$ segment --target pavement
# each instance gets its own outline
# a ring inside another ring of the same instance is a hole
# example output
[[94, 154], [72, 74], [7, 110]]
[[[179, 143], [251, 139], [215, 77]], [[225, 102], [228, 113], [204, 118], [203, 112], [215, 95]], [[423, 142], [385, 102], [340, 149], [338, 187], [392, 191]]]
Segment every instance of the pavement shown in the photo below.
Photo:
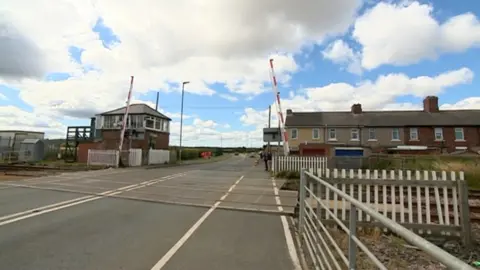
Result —
[[72, 269], [107, 270], [111, 269], [192, 270], [238, 270], [242, 269], [281, 270], [300, 269], [294, 242], [290, 231], [289, 214], [293, 212], [296, 195], [279, 189], [282, 183], [271, 179], [261, 166], [253, 166], [254, 160], [240, 154], [219, 162], [149, 170], [132, 168], [70, 173], [46, 177], [0, 182], [0, 269], [18, 270], [29, 269]]

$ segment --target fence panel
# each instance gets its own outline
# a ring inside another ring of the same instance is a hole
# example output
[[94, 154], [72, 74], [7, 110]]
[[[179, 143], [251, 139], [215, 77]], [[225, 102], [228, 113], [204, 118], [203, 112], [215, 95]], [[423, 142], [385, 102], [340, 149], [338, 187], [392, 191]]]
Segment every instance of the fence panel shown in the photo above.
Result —
[[324, 171], [327, 167], [327, 157], [320, 157], [298, 156], [273, 156], [272, 161], [272, 169], [275, 174], [282, 171], [295, 171], [300, 172], [302, 168], [314, 168], [315, 173], [318, 170]]
[[129, 166], [141, 166], [142, 164], [142, 149], [135, 149], [131, 148], [133, 149], [129, 149], [129, 153], [128, 162]]
[[[414, 171], [380, 171], [345, 170], [339, 171], [326, 169], [324, 174], [309, 172], [302, 170], [301, 175], [299, 197], [299, 213], [298, 230], [303, 238], [302, 245], [309, 260], [316, 268], [322, 268], [326, 265], [334, 264], [337, 270], [343, 268], [338, 264], [343, 264], [350, 269], [356, 269], [357, 249], [361, 249], [378, 269], [388, 269], [361, 241], [357, 236], [358, 228], [373, 227], [387, 229], [430, 255], [441, 263], [452, 269], [473, 269], [465, 263], [412, 232], [410, 230], [426, 235], [460, 236], [466, 246], [471, 246], [470, 215], [469, 217], [467, 187], [462, 173], [451, 172], [448, 178], [446, 172]], [[335, 229], [338, 225], [345, 235]], [[337, 253], [336, 257], [332, 252]]]
[[90, 165], [99, 165], [112, 166], [116, 167], [118, 165], [119, 155], [119, 151], [117, 150], [101, 150], [89, 149], [88, 152], [88, 159], [87, 164]]
[[162, 164], [169, 163], [170, 161], [170, 151], [168, 150], [158, 150], [150, 149], [148, 153], [148, 165], [157, 164]]

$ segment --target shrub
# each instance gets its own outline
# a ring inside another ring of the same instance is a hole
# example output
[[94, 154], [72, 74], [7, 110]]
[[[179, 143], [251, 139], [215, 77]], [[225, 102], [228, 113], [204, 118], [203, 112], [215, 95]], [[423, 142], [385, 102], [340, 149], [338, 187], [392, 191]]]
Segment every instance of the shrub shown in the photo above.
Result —
[[182, 149], [181, 159], [184, 160], [189, 160], [196, 159], [200, 158], [201, 152], [199, 150], [193, 149]]

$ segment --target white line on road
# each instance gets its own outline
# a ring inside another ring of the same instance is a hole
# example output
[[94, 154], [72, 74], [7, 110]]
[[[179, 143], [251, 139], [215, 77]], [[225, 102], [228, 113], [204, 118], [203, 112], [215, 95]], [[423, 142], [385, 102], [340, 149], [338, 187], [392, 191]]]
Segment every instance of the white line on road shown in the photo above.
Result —
[[[0, 226], [1, 226], [32, 217], [63, 209], [69, 207], [88, 202], [101, 199], [106, 197], [113, 196], [129, 191], [145, 187], [157, 183], [167, 180], [183, 176], [187, 173], [179, 173], [154, 179], [137, 184], [131, 185], [124, 187], [103, 192], [70, 200], [60, 202], [16, 213], [0, 217]], [[29, 187], [27, 186], [21, 186], [24, 187]]]
[[161, 270], [166, 264], [175, 254], [199, 227], [209, 216], [222, 202], [238, 184], [245, 176], [241, 176], [217, 202], [201, 217], [197, 221], [179, 240], [150, 270]]
[[[294, 270], [300, 270], [302, 269], [296, 249], [291, 232], [290, 231], [288, 223], [286, 217], [283, 215], [280, 217], [284, 232], [286, 242], [290, 257], [294, 266]], [[279, 211], [282, 212], [284, 211], [282, 206], [278, 188], [274, 177], [271, 178], [275, 197], [276, 204]]]

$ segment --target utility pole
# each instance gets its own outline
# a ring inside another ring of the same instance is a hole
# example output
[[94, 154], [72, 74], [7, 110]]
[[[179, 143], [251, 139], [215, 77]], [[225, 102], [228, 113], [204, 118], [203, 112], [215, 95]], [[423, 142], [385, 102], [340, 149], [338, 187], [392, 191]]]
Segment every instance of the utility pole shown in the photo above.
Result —
[[[271, 128], [271, 105], [269, 106], [268, 121], [268, 128]], [[267, 149], [271, 154], [271, 150], [270, 141], [268, 141], [268, 149]]]
[[159, 96], [159, 92], [157, 92], [156, 99], [156, 103], [155, 110], [157, 111], [158, 110]]
[[180, 135], [179, 152], [179, 161], [181, 161], [182, 147], [182, 142], [183, 124], [183, 116], [184, 92], [185, 85], [189, 83], [189, 81], [184, 81], [183, 83], [182, 81], [182, 86], [181, 103], [181, 116], [180, 131]]

